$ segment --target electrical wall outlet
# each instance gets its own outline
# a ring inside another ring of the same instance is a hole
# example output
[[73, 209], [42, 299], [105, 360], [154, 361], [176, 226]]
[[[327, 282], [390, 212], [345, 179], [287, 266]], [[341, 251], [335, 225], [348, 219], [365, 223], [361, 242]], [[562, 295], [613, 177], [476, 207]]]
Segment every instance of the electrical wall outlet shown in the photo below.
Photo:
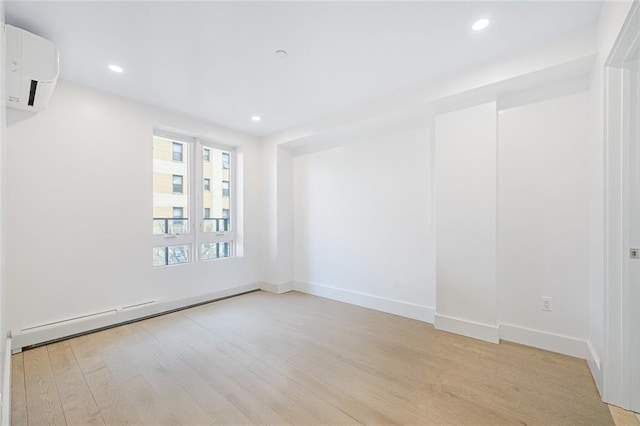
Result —
[[543, 297], [541, 298], [542, 302], [542, 310], [545, 311], [552, 311], [552, 298], [550, 297]]

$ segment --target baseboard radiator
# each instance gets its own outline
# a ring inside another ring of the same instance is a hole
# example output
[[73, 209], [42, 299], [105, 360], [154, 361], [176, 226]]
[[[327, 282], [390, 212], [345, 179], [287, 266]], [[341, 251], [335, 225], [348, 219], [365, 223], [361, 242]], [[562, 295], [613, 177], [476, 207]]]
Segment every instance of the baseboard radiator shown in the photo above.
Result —
[[259, 286], [255, 284], [251, 284], [183, 299], [167, 301], [163, 300], [151, 300], [107, 310], [23, 328], [13, 334], [12, 344], [6, 348], [9, 353], [17, 353], [26, 348], [56, 341], [87, 333], [147, 318], [230, 297], [258, 290]]

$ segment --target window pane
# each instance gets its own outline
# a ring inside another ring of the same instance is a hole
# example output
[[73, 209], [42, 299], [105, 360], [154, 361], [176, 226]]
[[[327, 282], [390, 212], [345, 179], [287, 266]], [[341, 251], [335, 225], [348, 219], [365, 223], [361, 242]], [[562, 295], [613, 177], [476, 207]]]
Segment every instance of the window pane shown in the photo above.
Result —
[[183, 161], [183, 143], [173, 142], [173, 158], [171, 158], [175, 161]]
[[[203, 200], [204, 218], [202, 228], [204, 232], [222, 232], [231, 230], [230, 215], [230, 200], [231, 196], [229, 183], [230, 177], [230, 153], [221, 149], [213, 148], [203, 148], [203, 169], [204, 189]], [[209, 161], [205, 158], [209, 154]], [[224, 166], [226, 161], [227, 167]]]
[[209, 260], [214, 259], [231, 257], [232, 253], [232, 242], [218, 242], [216, 243], [205, 243], [201, 244], [201, 251], [200, 258], [203, 260]]
[[[180, 234], [188, 233], [190, 229], [189, 214], [189, 190], [188, 186], [190, 169], [189, 158], [190, 144], [178, 142], [163, 137], [153, 136], [153, 234], [165, 234], [169, 233]], [[173, 220], [177, 218], [181, 220]]]
[[177, 246], [154, 247], [153, 250], [153, 266], [164, 266], [188, 263], [190, 256], [190, 249], [189, 245], [175, 245]]
[[183, 176], [179, 175], [173, 175], [172, 181], [173, 183], [173, 192], [176, 193], [183, 193], [183, 180], [184, 182]]

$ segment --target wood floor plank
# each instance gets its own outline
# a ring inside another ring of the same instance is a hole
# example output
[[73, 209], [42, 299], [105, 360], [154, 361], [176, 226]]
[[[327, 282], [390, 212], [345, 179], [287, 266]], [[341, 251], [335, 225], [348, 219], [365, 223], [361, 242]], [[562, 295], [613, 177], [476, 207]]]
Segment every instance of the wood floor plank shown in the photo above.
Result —
[[[173, 331], [177, 339], [165, 342], [175, 351], [187, 350], [187, 353], [183, 352], [181, 358], [184, 362], [206, 379], [236, 407], [254, 423], [265, 424], [287, 424], [291, 423], [283, 412], [282, 407], [269, 405], [272, 393], [259, 391], [258, 379], [244, 372], [240, 366], [222, 358], [216, 352], [215, 347], [211, 347], [200, 342], [198, 334], [193, 335], [189, 328], [193, 325], [186, 321], [180, 321], [180, 317], [175, 317], [173, 321], [167, 322], [166, 326]], [[283, 399], [279, 405], [290, 402]], [[159, 317], [156, 321], [161, 321], [164, 319]], [[304, 413], [298, 413], [301, 417]]]
[[102, 417], [105, 423], [109, 425], [125, 425], [142, 424], [138, 411], [128, 400], [128, 397], [120, 386], [117, 380], [111, 373], [108, 367], [106, 366], [94, 371], [84, 374], [85, 379]]
[[[600, 400], [585, 361], [507, 342], [496, 345], [436, 330], [430, 324], [295, 292], [279, 295], [257, 292], [72, 339], [49, 347], [54, 373], [66, 370], [67, 376], [57, 377], [65, 415], [74, 416], [64, 402], [71, 393], [77, 401], [83, 401], [80, 393], [90, 394], [106, 424], [452, 424], [460, 425], [495, 424], [613, 425], [608, 408]], [[37, 356], [24, 354], [27, 414], [31, 423], [32, 410], [41, 418], [36, 391], [29, 392], [30, 372], [46, 379], [48, 370], [40, 352]], [[58, 389], [49, 385], [50, 398], [54, 413]], [[81, 374], [86, 382], [86, 389], [78, 379]], [[20, 375], [19, 360], [13, 373]]]
[[13, 424], [20, 425], [28, 425], [26, 392], [25, 383], [23, 353], [19, 353], [12, 356], [12, 375], [11, 416]]
[[640, 415], [637, 415], [634, 413], [616, 406], [610, 405], [609, 408], [613, 418], [616, 426], [640, 426]]
[[[192, 337], [198, 336], [198, 341], [205, 345], [215, 345], [219, 352], [218, 365], [229, 365], [224, 363], [233, 362], [237, 368], [241, 369], [246, 377], [252, 377], [255, 391], [267, 395], [275, 395], [276, 400], [267, 399], [268, 404], [277, 411], [281, 410], [286, 413], [282, 416], [293, 422], [317, 423], [321, 422], [335, 424], [357, 424], [358, 422], [347, 414], [310, 392], [289, 376], [271, 368], [262, 361], [261, 352], [253, 355], [217, 336], [206, 329], [187, 322], [194, 333]], [[150, 332], [157, 336], [161, 341], [169, 337], [166, 324], [159, 327], [150, 328]], [[288, 406], [278, 405], [279, 400], [288, 401]], [[307, 417], [302, 417], [300, 413], [305, 413]], [[290, 411], [296, 411], [293, 416]]]
[[[252, 421], [239, 409], [235, 406], [214, 387], [181, 359], [178, 353], [185, 354], [183, 350], [177, 351], [169, 346], [163, 344], [157, 339], [157, 335], [151, 334], [144, 342], [144, 347], [151, 357], [155, 358], [165, 368], [173, 373], [173, 377], [201, 408], [211, 416], [214, 424], [248, 424]], [[146, 329], [148, 321], [140, 325]], [[167, 339], [175, 338], [167, 332]]]
[[62, 406], [67, 423], [71, 425], [103, 425], [105, 424], [74, 355], [70, 345], [68, 341], [63, 341], [46, 346]]
[[174, 377], [174, 370], [166, 368], [153, 357], [149, 353], [146, 347], [149, 338], [138, 324], [134, 323], [127, 327], [119, 330], [121, 339], [119, 342], [121, 351], [120, 355], [127, 364], [136, 368], [152, 388], [155, 398], [163, 405], [164, 409], [172, 413], [166, 418], [174, 417], [188, 424], [211, 424], [213, 420], [193, 399], [178, 382]]
[[67, 424], [51, 367], [47, 349], [46, 347], [40, 347], [23, 352], [28, 415], [28, 425], [65, 425]]

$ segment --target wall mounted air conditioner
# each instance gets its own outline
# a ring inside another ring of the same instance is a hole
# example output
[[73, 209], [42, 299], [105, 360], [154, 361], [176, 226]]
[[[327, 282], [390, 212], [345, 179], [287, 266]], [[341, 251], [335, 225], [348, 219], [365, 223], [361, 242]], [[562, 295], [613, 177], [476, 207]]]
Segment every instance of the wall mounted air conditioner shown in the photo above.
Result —
[[59, 63], [58, 50], [52, 42], [21, 29], [5, 24], [6, 46], [6, 96], [7, 106], [17, 109], [36, 112], [44, 110], [47, 106], [55, 88], [59, 73]]

